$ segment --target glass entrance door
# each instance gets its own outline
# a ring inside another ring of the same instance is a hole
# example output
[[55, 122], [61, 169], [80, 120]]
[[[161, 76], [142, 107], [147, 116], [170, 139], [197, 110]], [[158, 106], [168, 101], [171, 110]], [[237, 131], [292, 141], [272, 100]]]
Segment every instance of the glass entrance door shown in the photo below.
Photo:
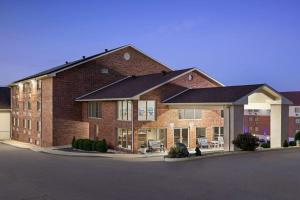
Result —
[[188, 148], [189, 144], [189, 132], [188, 128], [175, 128], [174, 131], [174, 144], [178, 143], [182, 143], [186, 145]]

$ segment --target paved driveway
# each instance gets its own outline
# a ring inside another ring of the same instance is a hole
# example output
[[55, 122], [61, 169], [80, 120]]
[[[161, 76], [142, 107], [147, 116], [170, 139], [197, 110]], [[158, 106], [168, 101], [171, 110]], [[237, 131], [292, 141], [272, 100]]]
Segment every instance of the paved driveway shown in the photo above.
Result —
[[283, 200], [300, 198], [300, 150], [295, 150], [276, 152], [265, 152], [236, 155], [185, 162], [170, 163], [158, 162], [122, 161], [100, 158], [86, 158], [55, 156], [12, 147], [0, 143], [0, 200], [49, 200], [80, 200], [99, 199], [103, 200], [112, 199], [137, 199], [141, 200], [148, 199], [154, 200], [165, 199], [222, 199], [226, 200], [241, 199], [245, 200], [274, 199]]

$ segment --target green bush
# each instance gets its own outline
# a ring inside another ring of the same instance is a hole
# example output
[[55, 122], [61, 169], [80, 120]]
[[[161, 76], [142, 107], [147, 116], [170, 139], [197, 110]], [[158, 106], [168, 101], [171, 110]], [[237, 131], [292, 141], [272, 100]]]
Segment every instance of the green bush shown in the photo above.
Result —
[[290, 141], [289, 144], [289, 146], [296, 146], [296, 142], [294, 141]]
[[72, 147], [74, 148], [83, 150], [88, 151], [94, 151], [103, 152], [107, 152], [108, 148], [108, 146], [105, 140], [96, 141], [88, 139], [75, 139], [75, 141], [72, 141]]
[[195, 153], [196, 151], [195, 155], [197, 156], [201, 156], [201, 152], [199, 147], [197, 146], [195, 149]]
[[283, 145], [283, 147], [288, 147], [289, 145], [290, 144], [286, 141], [288, 140], [284, 140]]
[[233, 144], [238, 148], [244, 151], [255, 151], [255, 150], [259, 145], [259, 141], [258, 137], [256, 137], [250, 134], [240, 134], [233, 140]]
[[270, 148], [270, 143], [265, 143], [261, 144], [261, 147], [264, 148]]
[[300, 140], [300, 131], [296, 133], [295, 138], [295, 142], [298, 140]]
[[179, 147], [175, 146], [173, 147], [171, 147], [169, 152], [168, 155], [170, 158], [176, 158], [180, 151]]

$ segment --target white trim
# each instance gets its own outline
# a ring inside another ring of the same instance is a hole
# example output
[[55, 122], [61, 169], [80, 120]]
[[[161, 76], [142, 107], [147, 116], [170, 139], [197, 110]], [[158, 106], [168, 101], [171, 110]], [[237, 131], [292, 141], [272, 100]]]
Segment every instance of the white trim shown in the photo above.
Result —
[[198, 105], [203, 106], [201, 105], [206, 106], [215, 105], [219, 106], [224, 105], [233, 105], [233, 103], [223, 102], [224, 103], [220, 102], [218, 103], [164, 103], [162, 104], [169, 105]]
[[111, 98], [109, 99], [89, 99], [75, 100], [78, 102], [83, 102], [98, 101], [112, 101], [127, 100], [137, 100], [139, 99], [127, 98]]
[[197, 71], [205, 76], [215, 82], [219, 84], [219, 85], [224, 87], [225, 85], [222, 83], [213, 78], [203, 71], [196, 67], [193, 68], [197, 70]]
[[128, 44], [110, 51], [106, 52], [100, 53], [100, 55], [94, 57], [83, 61], [82, 62], [78, 61], [78, 63], [72, 65], [72, 64], [68, 67], [62, 69], [45, 75], [35, 77], [26, 79], [22, 81], [16, 82], [13, 83], [8, 86], [16, 85], [18, 83], [24, 82], [31, 79], [37, 79], [41, 77], [48, 76], [52, 77], [56, 76], [56, 74], [61, 72], [72, 68], [77, 66], [99, 58], [115, 52], [121, 50], [125, 48], [130, 47], [144, 55], [154, 61], [162, 65], [170, 70], [173, 70], [168, 66], [158, 61], [152, 57], [146, 54], [142, 51], [130, 44]]
[[169, 80], [155, 86], [149, 89], [138, 94], [133, 97], [134, 98], [138, 98], [142, 95], [151, 91], [164, 85], [177, 79], [178, 78], [179, 78], [195, 70], [198, 70], [194, 68], [191, 69], [183, 73], [178, 75], [179, 76], [174, 77], [171, 79], [169, 79]]
[[100, 88], [89, 93], [88, 93], [76, 98], [76, 101], [80, 101], [80, 98], [82, 98], [94, 93], [101, 90], [113, 85], [123, 81], [124, 80], [128, 79], [129, 78], [131, 77], [129, 76], [127, 76], [123, 78], [111, 83]]
[[162, 101], [163, 104], [165, 102], [180, 95], [186, 92], [187, 91], [191, 89], [188, 88], [184, 90], [183, 91], [176, 94]]

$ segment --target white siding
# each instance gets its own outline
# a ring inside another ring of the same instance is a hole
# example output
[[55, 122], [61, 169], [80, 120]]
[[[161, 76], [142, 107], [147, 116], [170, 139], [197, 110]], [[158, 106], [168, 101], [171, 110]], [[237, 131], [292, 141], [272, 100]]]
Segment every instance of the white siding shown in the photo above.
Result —
[[10, 121], [10, 113], [8, 112], [0, 112], [0, 140], [3, 139], [9, 139], [10, 137], [10, 126], [11, 128]]

